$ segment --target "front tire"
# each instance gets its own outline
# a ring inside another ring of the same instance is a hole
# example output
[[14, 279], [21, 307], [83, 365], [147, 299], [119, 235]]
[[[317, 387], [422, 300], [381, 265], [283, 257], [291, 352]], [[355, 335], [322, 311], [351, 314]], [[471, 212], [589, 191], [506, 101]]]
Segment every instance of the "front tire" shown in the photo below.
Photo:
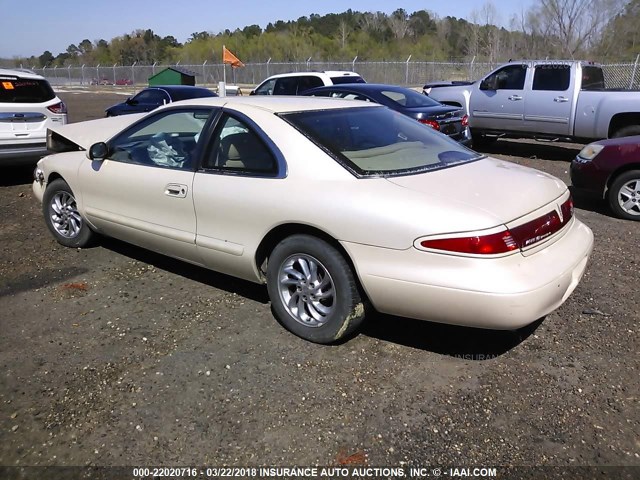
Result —
[[315, 343], [330, 344], [349, 336], [359, 328], [365, 317], [364, 307], [353, 272], [342, 254], [328, 243], [314, 236], [300, 234], [291, 236], [281, 241], [273, 250], [268, 260], [267, 277], [267, 286], [274, 314], [282, 325], [297, 336]]
[[633, 170], [624, 172], [614, 179], [608, 192], [608, 199], [610, 207], [616, 216], [626, 219], [640, 221], [640, 170]]
[[78, 211], [76, 199], [72, 191], [66, 182], [59, 178], [50, 183], [46, 189], [43, 198], [43, 210], [45, 222], [48, 228], [59, 243], [68, 247], [81, 248], [89, 245], [94, 238], [95, 234], [89, 227]]

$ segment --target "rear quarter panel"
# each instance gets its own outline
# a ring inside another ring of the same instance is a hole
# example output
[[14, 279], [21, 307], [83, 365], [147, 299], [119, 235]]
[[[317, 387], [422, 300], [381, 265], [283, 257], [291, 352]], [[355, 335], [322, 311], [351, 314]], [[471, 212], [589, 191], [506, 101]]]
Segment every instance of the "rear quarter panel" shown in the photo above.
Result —
[[574, 132], [574, 136], [587, 139], [602, 139], [609, 138], [609, 129], [612, 119], [615, 115], [623, 113], [640, 114], [640, 93], [631, 91], [627, 92], [587, 91], [581, 91], [578, 96]]

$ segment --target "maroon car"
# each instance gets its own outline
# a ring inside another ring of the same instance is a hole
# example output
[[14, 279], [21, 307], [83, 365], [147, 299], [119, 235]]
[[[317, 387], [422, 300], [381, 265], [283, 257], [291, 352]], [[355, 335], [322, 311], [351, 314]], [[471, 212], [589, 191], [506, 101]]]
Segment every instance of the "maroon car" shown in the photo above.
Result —
[[608, 201], [611, 209], [615, 215], [621, 218], [640, 221], [640, 136], [631, 136], [594, 142], [583, 148], [571, 164], [571, 178], [574, 189], [596, 195]]

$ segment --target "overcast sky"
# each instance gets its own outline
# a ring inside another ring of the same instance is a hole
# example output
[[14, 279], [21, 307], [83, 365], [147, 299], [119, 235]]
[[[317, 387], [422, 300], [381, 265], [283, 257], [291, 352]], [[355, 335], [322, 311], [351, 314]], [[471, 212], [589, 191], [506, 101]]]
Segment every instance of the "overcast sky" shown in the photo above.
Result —
[[[390, 13], [398, 8], [403, 8], [409, 13], [419, 10], [429, 10], [442, 17], [450, 16], [467, 19], [472, 10], [481, 8], [484, 2], [480, 0], [423, 1], [355, 0], [326, 0], [310, 2], [293, 2], [289, 0], [247, 0], [243, 1], [185, 0], [65, 0], [61, 1], [43, 0], [33, 0], [20, 2], [13, 0], [0, 0], [0, 58], [11, 58], [18, 56], [38, 56], [48, 49], [54, 56], [65, 51], [70, 44], [78, 44], [84, 39], [94, 40], [104, 39], [108, 41], [115, 37], [140, 29], [151, 29], [159, 36], [173, 35], [182, 44], [195, 32], [207, 31], [216, 34], [226, 29], [233, 30], [254, 24], [264, 27], [271, 22], [293, 20], [312, 14], [340, 13], [350, 8], [355, 11], [379, 11]], [[532, 4], [534, 0], [492, 0], [503, 25], [507, 26], [512, 14], [519, 14]]]

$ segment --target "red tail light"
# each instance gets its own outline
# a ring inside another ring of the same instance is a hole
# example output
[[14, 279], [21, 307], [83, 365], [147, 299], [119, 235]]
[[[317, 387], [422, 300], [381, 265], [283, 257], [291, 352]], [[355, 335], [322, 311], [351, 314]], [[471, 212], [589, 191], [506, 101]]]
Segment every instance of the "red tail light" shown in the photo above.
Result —
[[62, 101], [58, 103], [47, 107], [52, 113], [57, 114], [66, 114], [67, 112], [67, 108], [65, 104]]
[[440, 130], [440, 126], [437, 121], [428, 119], [418, 119], [419, 122], [432, 128], [435, 130], [439, 131]]
[[571, 197], [562, 204], [560, 210], [561, 214], [554, 210], [544, 215], [517, 227], [511, 229], [512, 235], [521, 247], [525, 248], [535, 244], [549, 237], [561, 229], [573, 217], [573, 202]]
[[420, 241], [420, 245], [425, 248], [440, 250], [457, 253], [487, 255], [507, 253], [521, 248], [525, 248], [535, 244], [551, 236], [563, 228], [573, 217], [573, 201], [571, 197], [560, 206], [559, 212], [554, 210], [522, 225], [493, 234], [453, 238], [446, 238]]
[[508, 230], [488, 235], [456, 238], [448, 238], [422, 241], [421, 245], [426, 248], [441, 250], [459, 253], [476, 254], [488, 255], [506, 253], [518, 249], [518, 245]]
[[462, 118], [461, 125], [464, 127], [468, 126], [468, 115], [465, 114]]

